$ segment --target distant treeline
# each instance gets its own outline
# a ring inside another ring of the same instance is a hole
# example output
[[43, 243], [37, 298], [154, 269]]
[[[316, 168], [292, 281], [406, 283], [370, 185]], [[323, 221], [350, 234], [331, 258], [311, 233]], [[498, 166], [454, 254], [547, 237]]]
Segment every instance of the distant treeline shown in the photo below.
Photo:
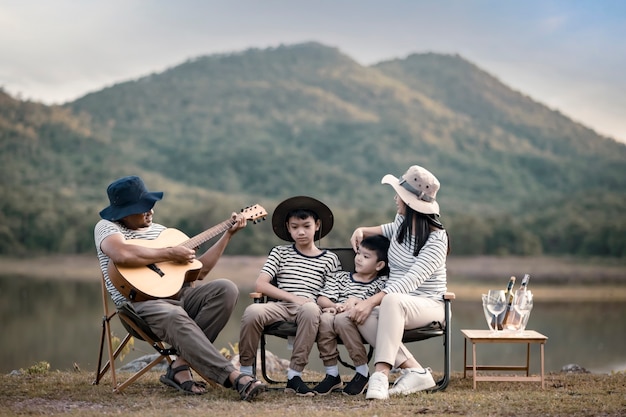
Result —
[[[453, 255], [574, 255], [585, 257], [626, 257], [626, 222], [621, 215], [603, 216], [592, 213], [582, 214], [577, 210], [568, 210], [563, 207], [546, 208], [545, 219], [555, 219], [553, 210], [557, 211], [558, 221], [546, 220], [542, 217], [517, 218], [508, 215], [484, 217], [469, 214], [465, 215], [456, 214], [442, 217], [450, 236]], [[6, 192], [1, 202], [0, 221], [0, 254], [17, 256], [58, 253], [76, 254], [94, 252], [93, 227], [98, 220], [97, 213], [103, 207], [92, 205], [77, 205], [71, 199], [42, 200], [33, 195], [26, 201], [16, 193]], [[191, 237], [224, 220], [230, 212], [239, 209], [235, 204], [222, 199], [203, 209], [193, 206], [177, 204], [174, 212], [169, 205], [162, 209], [156, 208], [155, 221], [180, 229]], [[332, 247], [348, 246], [353, 229], [360, 225], [372, 225], [390, 221], [394, 215], [393, 211], [377, 212], [334, 208], [335, 224], [332, 232], [322, 242], [323, 246]], [[273, 234], [269, 220], [250, 225], [240, 233], [241, 237], [232, 240], [226, 253], [241, 255], [266, 255], [272, 246], [282, 242]], [[271, 212], [274, 205], [265, 208]]]
[[[219, 222], [243, 205], [261, 203], [270, 212], [283, 198], [305, 194], [324, 200], [335, 212], [335, 226], [323, 246], [345, 246], [355, 226], [377, 224], [393, 219], [393, 189], [379, 184], [384, 174], [401, 175], [409, 165], [420, 164], [432, 170], [443, 184], [438, 197], [455, 255], [560, 255], [626, 257], [626, 146], [595, 132], [501, 83], [498, 79], [457, 55], [418, 54], [365, 67], [336, 49], [315, 43], [296, 45], [195, 58], [160, 73], [110, 86], [58, 107], [13, 98], [0, 89], [0, 254], [25, 255], [36, 253], [93, 253], [93, 230], [99, 211], [106, 205], [106, 187], [113, 179], [132, 174], [142, 176], [150, 189], [166, 191], [166, 198], [158, 204], [155, 220], [193, 235]], [[267, 222], [242, 230], [243, 239], [234, 239], [227, 251], [234, 254], [264, 255], [278, 242]]]

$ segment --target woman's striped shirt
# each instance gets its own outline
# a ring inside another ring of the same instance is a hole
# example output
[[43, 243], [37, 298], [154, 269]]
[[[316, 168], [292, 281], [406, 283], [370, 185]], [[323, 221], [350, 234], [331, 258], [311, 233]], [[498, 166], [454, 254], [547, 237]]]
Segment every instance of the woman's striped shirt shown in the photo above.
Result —
[[429, 237], [417, 256], [413, 256], [414, 242], [412, 236], [401, 244], [397, 242], [397, 232], [404, 219], [402, 215], [397, 214], [394, 222], [382, 225], [382, 234], [390, 240], [390, 245], [388, 253], [390, 273], [384, 292], [389, 293], [404, 293], [413, 295], [424, 296], [440, 300], [447, 289], [447, 280], [446, 263], [448, 243], [448, 237], [444, 230], [431, 231]]

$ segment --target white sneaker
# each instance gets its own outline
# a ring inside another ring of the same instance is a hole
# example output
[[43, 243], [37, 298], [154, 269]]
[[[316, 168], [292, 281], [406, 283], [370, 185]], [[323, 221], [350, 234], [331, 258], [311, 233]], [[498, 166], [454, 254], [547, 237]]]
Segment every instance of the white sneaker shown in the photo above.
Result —
[[381, 372], [374, 372], [370, 377], [368, 386], [366, 394], [366, 399], [374, 399], [383, 400], [389, 398], [389, 384], [387, 376]]
[[430, 368], [421, 369], [413, 368], [409, 368], [402, 370], [402, 375], [395, 382], [392, 388], [388, 390], [389, 395], [398, 395], [400, 394], [405, 395], [435, 387], [436, 384], [432, 376]]

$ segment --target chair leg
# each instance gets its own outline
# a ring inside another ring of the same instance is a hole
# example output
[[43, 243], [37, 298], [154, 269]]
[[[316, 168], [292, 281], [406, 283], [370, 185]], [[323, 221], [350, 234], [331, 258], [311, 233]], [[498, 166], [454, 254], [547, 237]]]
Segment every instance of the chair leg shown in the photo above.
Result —
[[125, 389], [129, 385], [131, 384], [140, 377], [163, 360], [163, 356], [159, 356], [152, 361], [147, 365], [139, 371], [134, 374], [129, 378], [125, 381], [117, 386], [113, 390], [114, 392], [118, 393]]
[[[98, 385], [101, 380], [109, 369], [111, 367], [112, 381], [114, 387], [116, 384], [116, 379], [113, 362], [123, 347], [127, 342], [126, 338], [119, 348], [113, 353], [111, 335], [110, 320], [118, 313], [116, 312], [107, 316], [103, 316], [102, 323], [101, 341], [99, 350], [98, 365], [95, 379], [92, 383], [92, 385]], [[109, 360], [102, 367], [102, 362], [105, 342], [107, 343]]]
[[102, 323], [102, 327], [101, 338], [98, 357], [96, 375], [92, 385], [97, 385], [102, 377], [106, 371], [101, 372], [102, 368], [102, 359], [106, 334], [106, 327], [105, 322], [109, 319], [105, 316], [103, 316]]
[[436, 386], [428, 392], [433, 392], [442, 391], [446, 389], [450, 381], [451, 363], [451, 359], [450, 355], [451, 351], [451, 308], [450, 301], [446, 299], [445, 304], [445, 320], [446, 326], [444, 332], [443, 340], [444, 354], [444, 373], [443, 378], [436, 382]]
[[[122, 351], [126, 346], [133, 335], [127, 333], [121, 343], [114, 351], [112, 343], [110, 321], [117, 313], [117, 311], [111, 315], [103, 317], [103, 321], [101, 339], [96, 377], [92, 384], [97, 386], [100, 381], [110, 369], [111, 375], [113, 392], [120, 392], [133, 382], [160, 362], [166, 357], [171, 364], [172, 361], [169, 355], [172, 353], [172, 349], [167, 349], [159, 342], [154, 342], [154, 347], [162, 356], [156, 358], [141, 370], [119, 385], [117, 382], [117, 375], [115, 371], [115, 362]], [[106, 341], [108, 348], [108, 352], [109, 360], [102, 366], [102, 358], [104, 351], [104, 345]], [[131, 326], [141, 333], [144, 333], [131, 322]], [[120, 315], [120, 319], [125, 320], [126, 316]]]
[[[260, 346], [261, 371], [263, 379], [270, 384], [285, 384], [288, 382], [284, 380], [282, 381], [278, 381], [273, 379], [268, 375], [267, 368], [266, 351], [267, 353], [266, 344], [266, 333], [261, 333]], [[318, 382], [314, 381], [303, 381], [304, 383], [309, 384], [314, 384]], [[256, 361], [254, 366], [256, 370]]]
[[266, 341], [265, 334], [263, 333], [261, 334], [260, 347], [261, 367], [262, 375], [265, 381], [271, 384], [278, 384], [282, 382], [274, 380], [267, 375], [266, 358]]

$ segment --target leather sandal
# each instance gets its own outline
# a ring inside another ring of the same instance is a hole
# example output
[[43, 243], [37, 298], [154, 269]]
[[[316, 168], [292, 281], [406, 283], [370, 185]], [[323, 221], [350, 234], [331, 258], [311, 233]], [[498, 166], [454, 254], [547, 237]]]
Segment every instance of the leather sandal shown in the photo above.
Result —
[[[236, 378], [234, 382], [233, 387], [239, 394], [241, 400], [247, 401], [251, 401], [258, 395], [263, 392], [267, 390], [267, 385], [261, 382], [253, 376], [247, 374], [241, 373]], [[244, 377], [248, 377], [251, 378], [247, 383], [243, 383], [239, 380]]]
[[[206, 384], [202, 382], [197, 382], [193, 380], [193, 375], [189, 366], [187, 365], [182, 365], [173, 369], [170, 364], [170, 366], [168, 366], [167, 373], [160, 376], [160, 382], [168, 386], [175, 388], [181, 392], [190, 395], [201, 395], [206, 393]], [[189, 371], [192, 377], [192, 379], [179, 383], [175, 379], [175, 375], [182, 371]], [[205, 390], [200, 392], [193, 391], [194, 386]]]

